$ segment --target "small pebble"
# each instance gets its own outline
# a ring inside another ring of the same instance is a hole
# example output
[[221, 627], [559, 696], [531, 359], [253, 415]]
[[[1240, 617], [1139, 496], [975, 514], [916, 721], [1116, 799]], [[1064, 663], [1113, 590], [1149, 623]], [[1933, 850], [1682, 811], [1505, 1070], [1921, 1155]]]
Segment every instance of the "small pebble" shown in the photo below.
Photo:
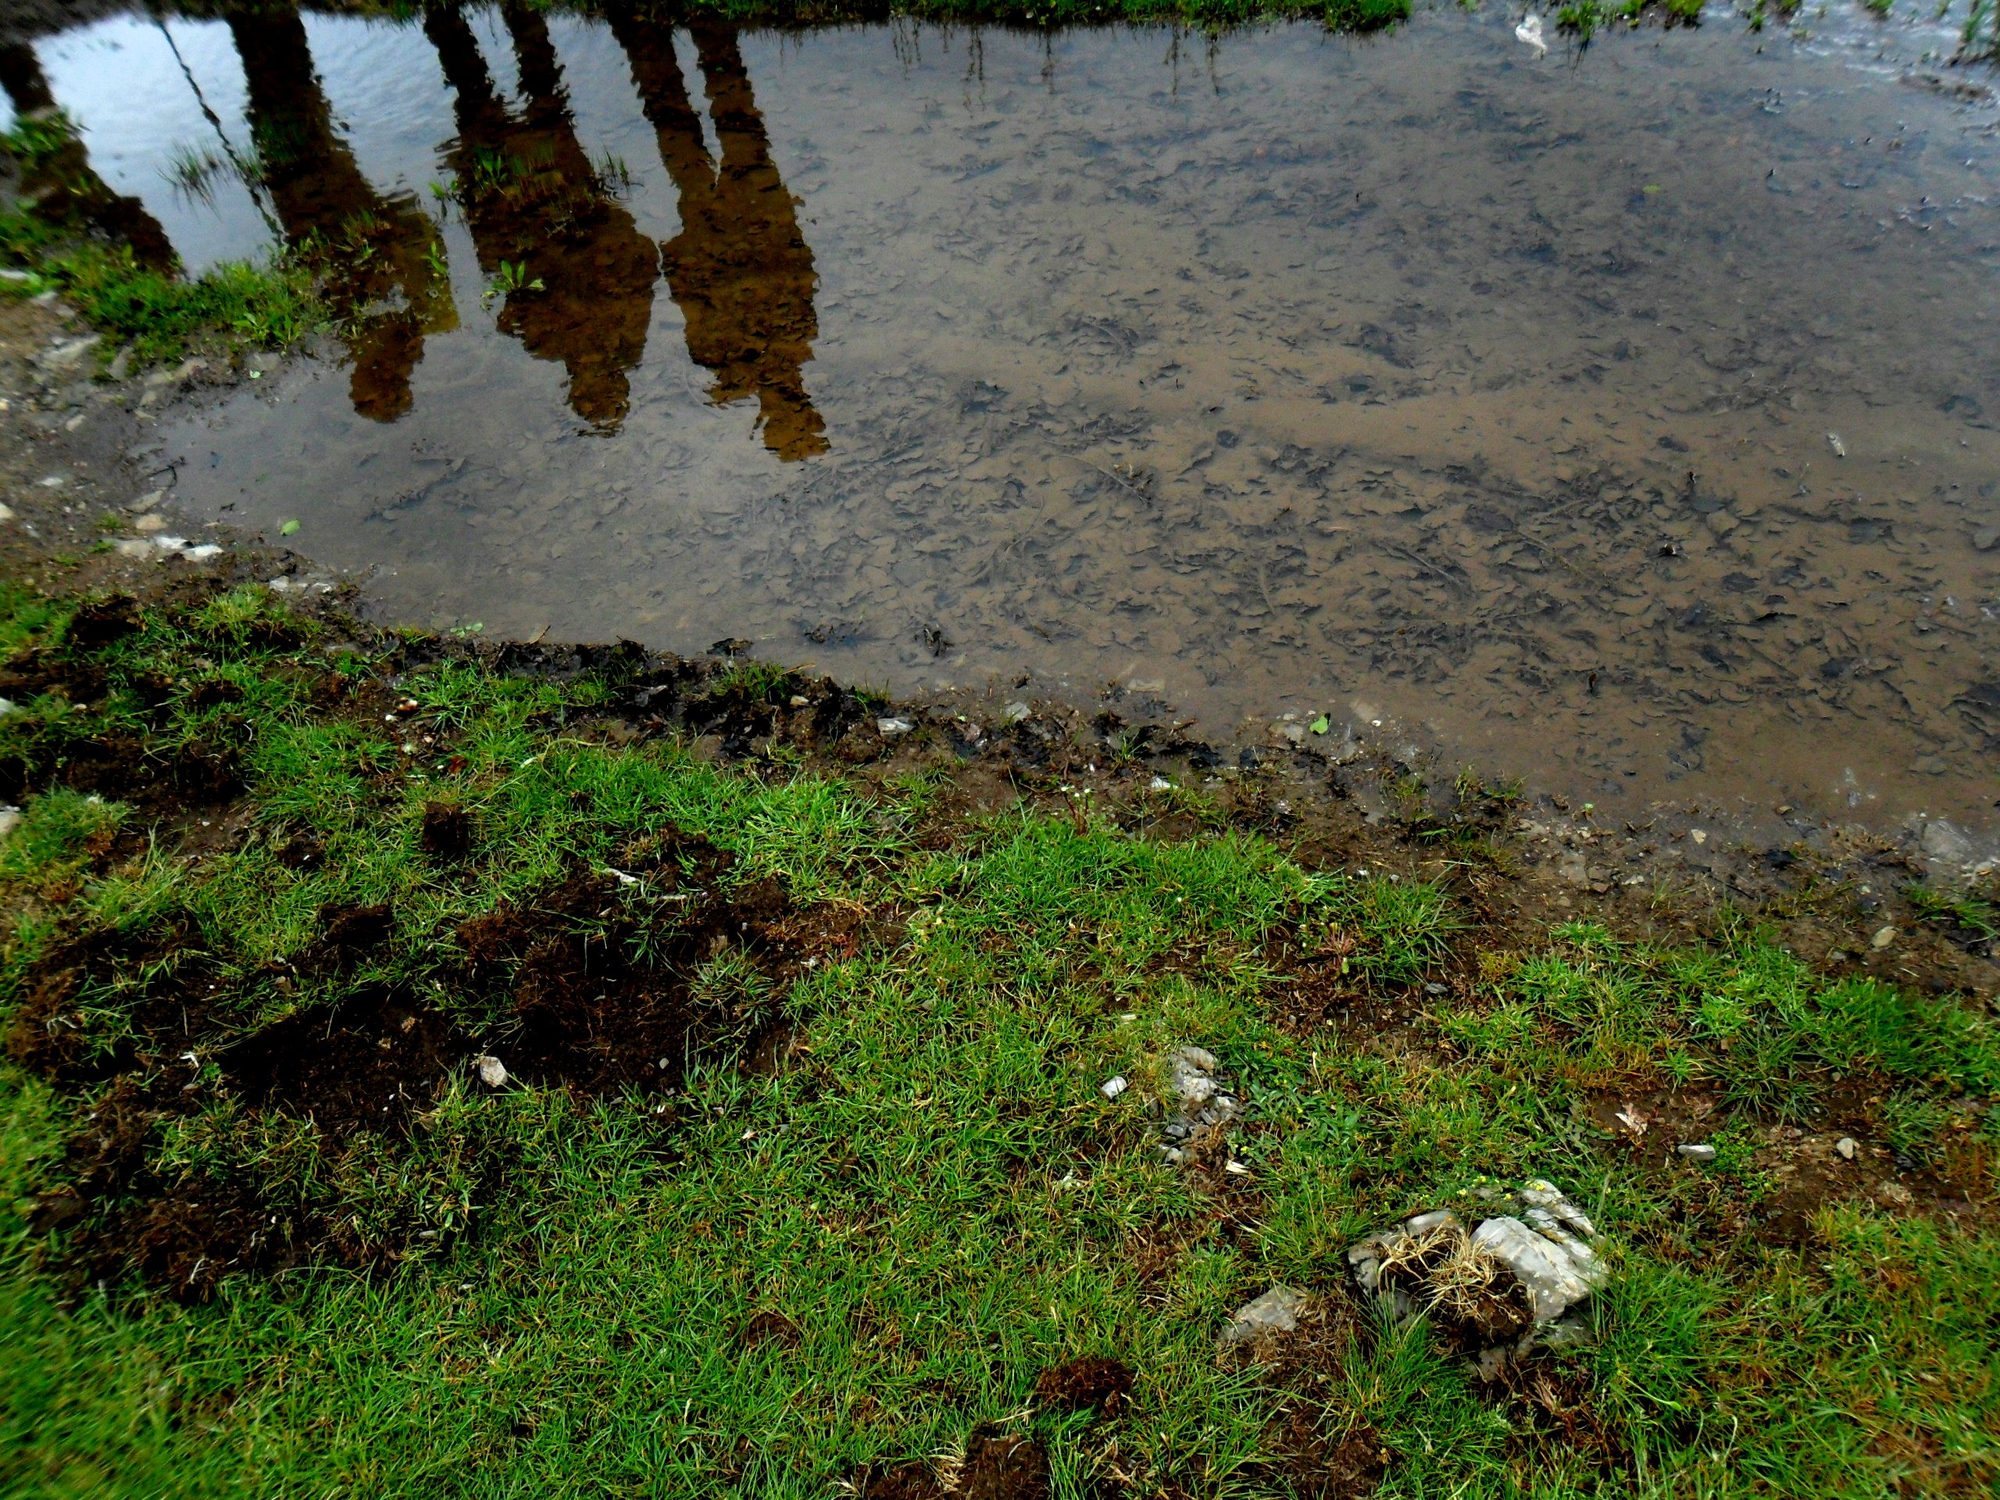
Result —
[[1855, 1159], [1859, 1149], [1858, 1144], [1853, 1137], [1842, 1137], [1836, 1144], [1835, 1149], [1843, 1159], [1851, 1161]]
[[878, 731], [885, 737], [894, 737], [911, 732], [915, 726], [910, 720], [899, 718], [882, 718], [877, 721]]
[[509, 1075], [503, 1063], [496, 1057], [489, 1054], [483, 1054], [473, 1058], [473, 1065], [481, 1081], [493, 1088], [499, 1088], [507, 1082]]
[[1195, 1046], [1187, 1046], [1180, 1049], [1178, 1055], [1187, 1064], [1204, 1072], [1213, 1073], [1218, 1069], [1219, 1063], [1214, 1054], [1205, 1049]]
[[1129, 1086], [1127, 1079], [1120, 1075], [1111, 1078], [1101, 1086], [1101, 1092], [1108, 1100], [1116, 1100]]
[[1717, 1151], [1714, 1146], [1704, 1143], [1682, 1144], [1676, 1148], [1679, 1155], [1690, 1161], [1698, 1163], [1711, 1163], [1717, 1158]]
[[1149, 789], [1155, 791], [1164, 791], [1172, 789], [1172, 784], [1167, 778], [1155, 775], [1149, 783]]
[[1893, 943], [1897, 936], [1897, 929], [1892, 926], [1884, 926], [1875, 933], [1871, 941], [1872, 948], [1878, 951], [1885, 949]]

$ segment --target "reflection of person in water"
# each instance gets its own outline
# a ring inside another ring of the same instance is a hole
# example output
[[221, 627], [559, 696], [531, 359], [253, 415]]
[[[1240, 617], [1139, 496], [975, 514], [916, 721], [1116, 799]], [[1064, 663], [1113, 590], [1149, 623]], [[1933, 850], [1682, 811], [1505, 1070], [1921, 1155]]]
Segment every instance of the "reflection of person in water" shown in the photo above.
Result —
[[[258, 179], [294, 252], [312, 261], [324, 277], [323, 291], [339, 320], [352, 362], [351, 399], [358, 414], [390, 422], [410, 409], [410, 375], [422, 357], [424, 334], [456, 326], [456, 314], [435, 225], [408, 194], [385, 199], [367, 182], [334, 125], [331, 108], [315, 72], [302, 19], [293, 8], [270, 7], [230, 14], [228, 22], [245, 74]], [[377, 310], [400, 294], [400, 306]]]
[[0, 43], [0, 81], [20, 121], [40, 121], [50, 126], [49, 149], [34, 160], [22, 185], [24, 194], [39, 199], [43, 213], [59, 221], [82, 221], [131, 246], [135, 259], [142, 265], [165, 272], [175, 266], [178, 260], [164, 229], [136, 197], [117, 195], [92, 168], [80, 137], [60, 112], [33, 48], [25, 42]]
[[497, 325], [538, 358], [561, 361], [569, 373], [569, 404], [586, 422], [615, 428], [629, 406], [628, 373], [643, 357], [659, 265], [658, 250], [600, 181], [575, 136], [557, 57], [541, 14], [510, 3], [501, 12], [512, 41], [525, 105], [517, 116], [498, 98], [467, 22], [454, 6], [429, 9], [423, 23], [454, 92], [458, 136], [449, 149], [458, 195], [483, 270], [506, 295]]
[[755, 395], [766, 445], [783, 459], [800, 459], [825, 451], [824, 424], [806, 391], [801, 370], [816, 335], [813, 257], [799, 230], [793, 201], [778, 174], [733, 29], [708, 22], [691, 27], [721, 151], [720, 165], [712, 162], [685, 87], [669, 29], [645, 24], [614, 7], [607, 21], [630, 61], [647, 119], [655, 127], [661, 159], [678, 189], [682, 231], [663, 248], [670, 295], [683, 312], [689, 356], [715, 374], [710, 398], [721, 404]]

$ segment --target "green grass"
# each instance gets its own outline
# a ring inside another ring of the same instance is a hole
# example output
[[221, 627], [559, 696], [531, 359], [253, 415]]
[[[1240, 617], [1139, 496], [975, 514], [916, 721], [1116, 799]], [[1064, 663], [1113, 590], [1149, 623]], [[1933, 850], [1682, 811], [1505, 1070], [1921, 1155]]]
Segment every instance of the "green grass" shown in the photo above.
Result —
[[[863, 1464], [955, 1453], [981, 1423], [1037, 1436], [1061, 1494], [1289, 1495], [1280, 1408], [1299, 1401], [1328, 1436], [1365, 1432], [1389, 1454], [1384, 1495], [1977, 1494], [2000, 1482], [2000, 1241], [1983, 1212], [1965, 1226], [1828, 1198], [1803, 1244], [1763, 1248], [1743, 1228], [1776, 1189], [1770, 1127], [1805, 1119], [1842, 1080], [1869, 1080], [1883, 1142], [1926, 1157], [1982, 1202], [1991, 1190], [1986, 1102], [2000, 1086], [2000, 1037], [1957, 1002], [1822, 976], [1742, 924], [1699, 946], [1655, 950], [1578, 921], [1523, 948], [1495, 944], [1448, 888], [1316, 873], [1226, 825], [1185, 842], [1133, 838], [1103, 820], [1013, 811], [917, 839], [942, 769], [874, 789], [812, 757], [719, 766], [674, 737], [616, 746], [589, 728], [623, 692], [615, 668], [566, 680], [499, 675], [468, 647], [321, 628], [254, 587], [142, 613], [124, 634], [19, 589], [0, 594], [0, 643], [71, 675], [0, 719], [0, 761], [29, 778], [23, 822], [0, 848], [0, 893], [13, 917], [0, 963], [0, 1011], [26, 1007], [38, 960], [66, 940], [184, 934], [181, 956], [95, 966], [76, 1006], [93, 1057], [118, 1057], [179, 962], [227, 993], [218, 1028], [250, 1037], [332, 998], [382, 991], [425, 997], [470, 1028], [492, 1023], [505, 995], [466, 979], [457, 932], [466, 919], [687, 834], [733, 854], [724, 886], [778, 878], [802, 911], [868, 910], [883, 926], [779, 985], [732, 946], [704, 954], [691, 977], [696, 1003], [738, 1017], [668, 1094], [480, 1086], [465, 1068], [407, 1130], [337, 1138], [304, 1114], [238, 1093], [221, 1052], [199, 1062], [199, 1106], [154, 1123], [145, 1167], [176, 1193], [247, 1182], [273, 1216], [340, 1223], [351, 1261], [224, 1278], [212, 1301], [185, 1306], [128, 1279], [102, 1291], [64, 1281], [61, 1238], [28, 1227], [27, 1200], [67, 1179], [65, 1151], [104, 1087], [0, 1063], [0, 1490], [44, 1495], [828, 1495]], [[1617, 1275], [1595, 1309], [1595, 1344], [1547, 1361], [1547, 1401], [1478, 1385], [1427, 1330], [1371, 1320], [1309, 1386], [1217, 1362], [1213, 1341], [1228, 1311], [1278, 1280], [1342, 1299], [1342, 1250], [1358, 1233], [1491, 1177], [1556, 1179], [1609, 1231]], [[1149, 1111], [1176, 1047], [1213, 1049], [1249, 1110], [1231, 1145], [1251, 1173], [1232, 1194], [1159, 1163]], [[1678, 1083], [1720, 1101], [1710, 1170], [1625, 1153], [1592, 1122], [1591, 1101]], [[1402, 1033], [1287, 1028], [1283, 951], [1340, 953], [1356, 996], [1412, 1008]], [[181, 854], [175, 800], [143, 801], [195, 752], [237, 767], [241, 837]], [[1106, 1417], [1039, 1407], [1037, 1372], [1079, 1354], [1116, 1355], [1139, 1377], [1126, 1406]], [[347, 968], [309, 962], [325, 905], [390, 902], [391, 939]], [[109, 742], [159, 773], [122, 804], [66, 788]], [[744, 1035], [779, 1014], [804, 1028], [800, 1066], [772, 1075], [737, 1067]], [[444, 799], [473, 813], [471, 850], [443, 863], [420, 847], [424, 805]], [[796, 682], [736, 665], [689, 692], [782, 701]], [[621, 942], [658, 896], [643, 880], [585, 924]], [[787, 1320], [787, 1342], [745, 1338], [760, 1313]], [[379, 706], [406, 692], [422, 707], [390, 725]]]

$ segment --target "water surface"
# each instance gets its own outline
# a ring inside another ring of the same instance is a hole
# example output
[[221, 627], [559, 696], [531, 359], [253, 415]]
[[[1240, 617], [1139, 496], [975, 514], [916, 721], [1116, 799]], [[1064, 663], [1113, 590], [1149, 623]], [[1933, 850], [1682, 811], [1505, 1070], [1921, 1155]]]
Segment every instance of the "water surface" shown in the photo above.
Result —
[[478, 8], [397, 24], [307, 14], [227, 21], [115, 19], [37, 44], [40, 63], [114, 189], [140, 198], [190, 265], [287, 243], [333, 259], [345, 326], [332, 354], [159, 429], [184, 508], [293, 541], [321, 562], [373, 571], [372, 598], [388, 614], [530, 636], [631, 637], [686, 652], [738, 637], [763, 654], [911, 693], [948, 684], [1121, 685], [1220, 736], [1288, 714], [1404, 722], [1467, 761], [1615, 803], [1686, 794], [1991, 824], [2000, 715], [2000, 473], [1995, 114], [1833, 45], [1754, 37], [1724, 14], [1697, 31], [1640, 31], [1541, 59], [1513, 39], [1514, 11], [1440, 12], [1367, 42], [1294, 25], [1196, 42], [1159, 29], [1036, 35], [873, 26], [783, 35]]

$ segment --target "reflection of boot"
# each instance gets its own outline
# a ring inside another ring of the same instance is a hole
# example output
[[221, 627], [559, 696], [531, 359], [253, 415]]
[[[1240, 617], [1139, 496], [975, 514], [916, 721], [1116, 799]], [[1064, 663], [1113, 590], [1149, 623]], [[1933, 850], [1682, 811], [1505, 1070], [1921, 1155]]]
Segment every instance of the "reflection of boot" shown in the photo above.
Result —
[[647, 119], [655, 128], [660, 156], [679, 193], [682, 231], [663, 248], [670, 293], [683, 313], [689, 357], [715, 375], [709, 397], [719, 404], [756, 396], [765, 445], [784, 460], [801, 459], [827, 450], [822, 419], [807, 394], [801, 370], [817, 332], [813, 300], [816, 281], [811, 254], [799, 230], [793, 204], [777, 171], [733, 30], [708, 23], [692, 28], [722, 153], [720, 165], [711, 160], [674, 51], [671, 32], [614, 9], [606, 22], [627, 55]]
[[569, 404], [581, 418], [600, 428], [616, 427], [629, 409], [629, 372], [643, 357], [658, 270], [658, 250], [600, 183], [573, 130], [560, 65], [541, 14], [510, 4], [501, 13], [512, 43], [525, 104], [518, 118], [499, 100], [470, 29], [455, 6], [428, 9], [423, 23], [454, 93], [458, 137], [446, 150], [481, 268], [491, 278], [506, 261], [519, 285], [506, 292], [496, 325], [538, 358], [561, 361], [569, 375]]
[[[130, 247], [139, 264], [157, 270], [171, 270], [179, 261], [163, 228], [136, 197], [117, 195], [90, 166], [84, 146], [73, 130], [65, 128], [63, 143], [41, 159], [23, 187], [24, 195], [38, 201], [43, 213], [53, 222], [82, 221]], [[58, 107], [32, 47], [24, 43], [0, 44], [0, 82], [13, 104], [17, 118], [56, 120]]]
[[[366, 180], [338, 131], [312, 61], [306, 32], [297, 11], [274, 9], [232, 14], [228, 22], [243, 66], [247, 89], [247, 111], [257, 149], [260, 186], [269, 196], [291, 249], [316, 259], [322, 272], [323, 292], [340, 323], [352, 366], [349, 391], [356, 412], [377, 421], [393, 421], [411, 407], [410, 377], [422, 357], [424, 334], [457, 325], [448, 281], [433, 271], [432, 261], [443, 254], [434, 223], [407, 194], [385, 199]], [[393, 312], [370, 312], [400, 291], [406, 306]]]

